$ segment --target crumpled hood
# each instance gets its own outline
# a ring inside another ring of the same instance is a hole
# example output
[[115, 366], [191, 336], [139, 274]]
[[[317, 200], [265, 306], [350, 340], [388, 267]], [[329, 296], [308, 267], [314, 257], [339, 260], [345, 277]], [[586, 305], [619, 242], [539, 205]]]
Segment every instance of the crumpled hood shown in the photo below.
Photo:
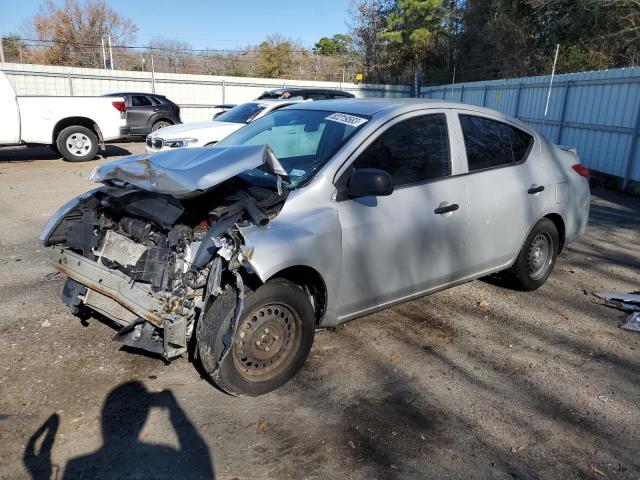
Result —
[[181, 138], [196, 135], [201, 131], [206, 131], [229, 130], [234, 131], [245, 125], [241, 123], [222, 122], [216, 121], [207, 121], [205, 122], [197, 122], [185, 123], [168, 126], [154, 132], [149, 136], [154, 137], [159, 137], [165, 139]]
[[287, 173], [271, 150], [267, 145], [246, 145], [248, 146], [202, 147], [165, 151], [149, 154], [132, 155], [119, 160], [103, 164], [95, 168], [88, 178], [91, 182], [99, 182], [107, 184], [125, 182], [143, 190], [169, 195], [179, 199], [194, 197], [211, 188], [243, 172], [264, 165], [269, 172], [285, 177]]

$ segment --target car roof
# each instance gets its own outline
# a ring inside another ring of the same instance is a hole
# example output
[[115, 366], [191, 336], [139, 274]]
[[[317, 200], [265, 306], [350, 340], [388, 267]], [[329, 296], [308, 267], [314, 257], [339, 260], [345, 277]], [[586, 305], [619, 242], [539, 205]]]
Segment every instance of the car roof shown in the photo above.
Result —
[[113, 96], [134, 95], [142, 95], [146, 96], [147, 95], [157, 97], [166, 98], [165, 96], [160, 94], [147, 92], [121, 92], [117, 93], [109, 93], [102, 96]]
[[323, 93], [331, 93], [333, 94], [338, 93], [352, 95], [348, 92], [341, 90], [329, 88], [302, 87], [301, 87], [294, 87], [290, 88], [282, 88], [264, 91], [263, 94], [267, 93], [276, 94], [282, 94], [288, 92], [290, 93], [295, 92], [312, 93], [310, 92]]
[[486, 108], [468, 104], [434, 99], [400, 98], [354, 98], [350, 99], [345, 99], [325, 100], [318, 102], [307, 102], [286, 107], [288, 109], [298, 109], [332, 111], [356, 115], [373, 116], [383, 112], [400, 111], [410, 111], [420, 107], [429, 108], [435, 108], [467, 110], [501, 116], [515, 122], [522, 123], [517, 120], [511, 118], [502, 113]]

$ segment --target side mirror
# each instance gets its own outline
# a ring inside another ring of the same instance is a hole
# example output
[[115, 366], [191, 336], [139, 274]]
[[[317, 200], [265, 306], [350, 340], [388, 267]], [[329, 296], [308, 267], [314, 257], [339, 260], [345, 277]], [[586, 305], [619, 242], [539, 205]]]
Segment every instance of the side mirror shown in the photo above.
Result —
[[346, 195], [353, 198], [369, 196], [387, 196], [393, 194], [393, 181], [390, 174], [386, 171], [372, 168], [363, 168], [359, 169], [355, 168], [352, 172], [346, 188]]

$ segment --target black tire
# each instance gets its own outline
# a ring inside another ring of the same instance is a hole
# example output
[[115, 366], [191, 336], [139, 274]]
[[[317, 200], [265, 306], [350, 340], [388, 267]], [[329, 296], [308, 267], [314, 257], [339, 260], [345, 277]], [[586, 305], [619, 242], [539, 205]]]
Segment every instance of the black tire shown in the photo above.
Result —
[[528, 236], [515, 262], [507, 272], [509, 279], [508, 285], [516, 289], [527, 291], [535, 290], [544, 284], [553, 270], [559, 249], [559, 235], [555, 224], [547, 218], [542, 218], [534, 227]]
[[81, 162], [91, 160], [95, 158], [99, 147], [97, 135], [91, 130], [85, 127], [79, 126], [71, 126], [62, 130], [59, 134], [56, 140], [56, 145], [57, 149], [64, 159], [71, 162]]
[[[312, 346], [315, 330], [315, 315], [307, 295], [296, 285], [284, 279], [274, 279], [245, 296], [244, 309], [229, 350], [224, 354], [219, 365], [217, 358], [229, 340], [227, 331], [229, 315], [221, 315], [221, 311], [229, 311], [228, 307], [221, 307], [214, 302], [208, 307], [197, 328], [196, 336], [199, 355], [203, 366], [215, 384], [227, 393], [237, 396], [258, 396], [269, 392], [283, 385], [294, 376], [304, 363]], [[223, 293], [218, 299], [225, 302]]]
[[152, 127], [151, 131], [154, 132], [162, 128], [164, 128], [172, 125], [172, 123], [166, 120], [159, 120], [154, 123]]

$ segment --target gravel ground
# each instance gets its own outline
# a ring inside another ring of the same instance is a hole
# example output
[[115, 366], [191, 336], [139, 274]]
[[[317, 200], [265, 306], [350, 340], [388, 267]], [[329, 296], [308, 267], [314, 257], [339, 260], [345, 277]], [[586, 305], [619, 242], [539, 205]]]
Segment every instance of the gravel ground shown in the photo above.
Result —
[[[317, 334], [311, 356], [300, 373], [286, 386], [261, 398], [241, 399], [230, 397], [212, 387], [185, 357], [167, 365], [155, 357], [121, 349], [111, 340], [115, 331], [93, 318], [83, 325], [59, 302], [63, 279], [53, 274], [37, 235], [51, 214], [66, 200], [90, 187], [85, 178], [98, 161], [80, 164], [65, 163], [47, 149], [30, 149], [0, 154], [0, 478], [209, 478], [230, 479], [557, 478], [640, 478], [640, 358], [640, 335], [619, 328], [625, 315], [591, 296], [595, 290], [638, 291], [640, 283], [640, 200], [600, 189], [593, 191], [591, 221], [586, 235], [563, 252], [549, 281], [538, 292], [514, 292], [485, 281], [475, 281]], [[109, 157], [143, 151], [143, 143], [126, 143], [109, 146]]]

